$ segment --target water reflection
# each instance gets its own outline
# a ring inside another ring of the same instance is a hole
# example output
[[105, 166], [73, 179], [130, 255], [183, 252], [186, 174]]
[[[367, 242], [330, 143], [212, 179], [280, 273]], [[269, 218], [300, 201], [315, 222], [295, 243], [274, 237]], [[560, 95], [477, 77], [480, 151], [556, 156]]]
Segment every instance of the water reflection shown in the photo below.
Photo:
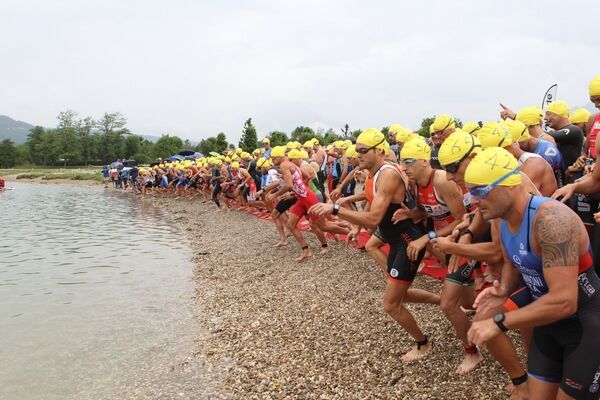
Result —
[[62, 398], [100, 397], [89, 391], [104, 391], [117, 383], [126, 384], [134, 370], [144, 363], [161, 362], [185, 342], [181, 337], [191, 337], [190, 302], [192, 287], [188, 247], [183, 235], [169, 224], [162, 210], [153, 206], [151, 202], [138, 196], [95, 188], [60, 185], [36, 185], [18, 184], [16, 190], [0, 194], [0, 211], [3, 215], [4, 229], [0, 239], [0, 323], [2, 327], [2, 345], [0, 349], [0, 398]]

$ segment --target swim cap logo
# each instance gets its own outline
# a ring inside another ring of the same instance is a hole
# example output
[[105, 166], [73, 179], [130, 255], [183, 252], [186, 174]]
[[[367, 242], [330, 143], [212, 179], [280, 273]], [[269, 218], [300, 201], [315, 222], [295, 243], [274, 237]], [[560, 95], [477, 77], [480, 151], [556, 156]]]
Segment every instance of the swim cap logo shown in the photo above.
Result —
[[390, 274], [393, 278], [397, 278], [399, 274], [398, 270], [394, 268], [392, 268], [390, 272]]

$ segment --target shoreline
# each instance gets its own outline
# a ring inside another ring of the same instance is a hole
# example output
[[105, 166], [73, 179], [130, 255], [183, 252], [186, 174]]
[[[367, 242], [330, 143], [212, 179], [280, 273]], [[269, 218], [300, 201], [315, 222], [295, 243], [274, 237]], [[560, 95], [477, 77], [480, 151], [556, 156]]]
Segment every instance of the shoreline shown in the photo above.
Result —
[[35, 179], [27, 178], [17, 179], [17, 175], [8, 175], [4, 177], [9, 186], [14, 186], [21, 182], [27, 183], [44, 184], [71, 184], [81, 186], [103, 186], [103, 182], [100, 182], [96, 180], [87, 180], [65, 179], [50, 179], [46, 180], [41, 178], [33, 178]]
[[[505, 399], [509, 395], [502, 389], [511, 382], [485, 349], [481, 350], [485, 360], [478, 369], [462, 377], [453, 377], [452, 372], [460, 362], [465, 351], [438, 305], [409, 304], [408, 308], [433, 342], [432, 352], [424, 359], [408, 365], [401, 364], [400, 357], [414, 345], [408, 335], [384, 312], [381, 301], [385, 284], [383, 271], [365, 253], [332, 243], [330, 253], [323, 256], [317, 254], [302, 264], [292, 260], [299, 250], [292, 237], [289, 246], [279, 250], [271, 247], [276, 240], [274, 225], [241, 211], [217, 212], [213, 204], [165, 197], [152, 200], [174, 216], [174, 220], [188, 235], [195, 266], [197, 321], [203, 334], [194, 355], [222, 384], [209, 396], [220, 398], [345, 398], [470, 399], [474, 398]], [[429, 277], [418, 275], [413, 287], [439, 292], [442, 283]], [[312, 234], [304, 235], [316, 254], [320, 246]]]

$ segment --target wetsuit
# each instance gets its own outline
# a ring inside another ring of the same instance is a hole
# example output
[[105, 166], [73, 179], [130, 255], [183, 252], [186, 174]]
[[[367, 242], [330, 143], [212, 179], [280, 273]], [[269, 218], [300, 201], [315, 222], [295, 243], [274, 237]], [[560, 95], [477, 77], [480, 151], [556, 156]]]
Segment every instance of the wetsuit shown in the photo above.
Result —
[[441, 145], [440, 146], [436, 146], [432, 144], [431, 147], [431, 155], [430, 164], [434, 169], [439, 170], [443, 169], [439, 161], [439, 155], [438, 155]]
[[[387, 260], [387, 267], [388, 281], [398, 284], [410, 285], [415, 278], [419, 265], [423, 258], [425, 253], [425, 247], [420, 251], [416, 260], [411, 260], [408, 258], [407, 249], [409, 243], [421, 237], [425, 234], [425, 228], [421, 225], [416, 224], [409, 219], [393, 224], [392, 217], [395, 211], [401, 208], [402, 203], [390, 203], [382, 219], [378, 225], [378, 230], [384, 241], [390, 245], [390, 249]], [[384, 163], [373, 176], [373, 191], [375, 196], [377, 192], [376, 187], [379, 176], [382, 170], [391, 169], [397, 173], [402, 177], [398, 167], [390, 163]], [[405, 192], [407, 196], [405, 200], [406, 205], [410, 208], [412, 207], [410, 193], [407, 182], [402, 179], [405, 187]]]
[[[550, 324], [534, 327], [532, 341], [528, 356], [528, 374], [539, 380], [560, 384], [560, 388], [568, 395], [577, 399], [600, 399], [600, 347], [598, 343], [598, 332], [600, 332], [600, 280], [592, 267], [592, 255], [590, 249], [579, 259], [578, 301], [576, 314]], [[511, 233], [506, 221], [501, 221], [501, 238], [503, 246], [509, 258], [521, 274], [533, 302], [549, 293], [549, 289], [543, 275], [542, 258], [530, 247], [532, 226], [540, 206], [553, 199], [539, 196], [532, 196], [527, 205], [519, 230], [515, 233]]]
[[569, 124], [561, 129], [548, 131], [548, 134], [554, 138], [556, 142], [556, 145], [562, 156], [566, 167], [572, 166], [581, 154], [583, 147], [584, 136], [582, 130], [578, 127], [572, 124]]
[[221, 191], [221, 182], [222, 178], [221, 174], [221, 170], [219, 166], [216, 165], [212, 167], [211, 172], [212, 177], [211, 179], [211, 183], [213, 187], [211, 195], [211, 198], [220, 209], [221, 206], [218, 197]]

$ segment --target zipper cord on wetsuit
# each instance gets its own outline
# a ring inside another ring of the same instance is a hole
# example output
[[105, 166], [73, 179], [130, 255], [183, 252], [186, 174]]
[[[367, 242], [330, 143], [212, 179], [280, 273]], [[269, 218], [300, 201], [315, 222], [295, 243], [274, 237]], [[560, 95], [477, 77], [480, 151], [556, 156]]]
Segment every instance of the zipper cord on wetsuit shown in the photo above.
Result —
[[535, 196], [533, 195], [532, 195], [528, 203], [527, 208], [527, 251], [530, 252], [531, 252], [530, 240], [530, 218], [531, 204]]

